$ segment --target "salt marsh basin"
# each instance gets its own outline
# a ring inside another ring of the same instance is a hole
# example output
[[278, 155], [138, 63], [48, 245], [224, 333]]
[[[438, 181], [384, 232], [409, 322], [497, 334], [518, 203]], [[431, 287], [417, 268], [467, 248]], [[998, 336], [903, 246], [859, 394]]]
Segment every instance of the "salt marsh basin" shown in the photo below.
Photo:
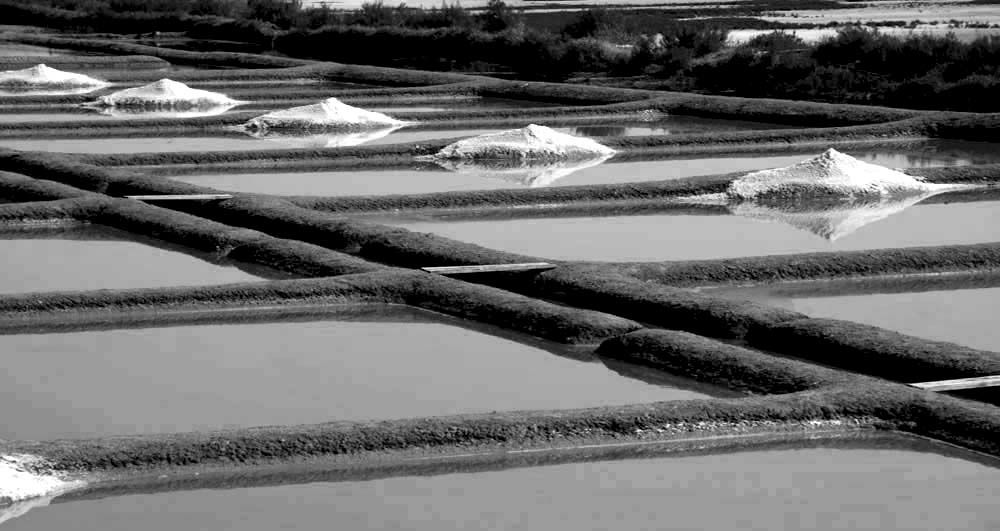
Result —
[[668, 386], [657, 371], [645, 371], [653, 383], [619, 375], [585, 352], [575, 354], [565, 346], [543, 342], [519, 342], [462, 325], [461, 321], [422, 311], [388, 308], [382, 316], [270, 323], [184, 326], [40, 334], [0, 335], [0, 348], [9, 355], [0, 397], [0, 412], [5, 420], [0, 439], [45, 439], [145, 433], [166, 433], [218, 428], [315, 423], [338, 420], [390, 419], [479, 412], [586, 407], [709, 397], [702, 392]]
[[402, 477], [364, 481], [126, 495], [93, 500], [64, 497], [8, 523], [12, 531], [48, 530], [73, 525], [112, 530], [141, 528], [155, 531], [182, 528], [213, 530], [231, 529], [230, 523], [239, 520], [245, 530], [310, 529], [331, 524], [339, 528], [418, 529], [436, 530], [473, 528], [577, 530], [660, 527], [666, 522], [675, 529], [733, 529], [751, 525], [769, 529], [987, 529], [1000, 522], [994, 495], [1000, 472], [994, 465], [922, 451], [887, 448], [832, 448], [814, 444], [808, 447], [616, 461], [605, 461], [423, 477]]

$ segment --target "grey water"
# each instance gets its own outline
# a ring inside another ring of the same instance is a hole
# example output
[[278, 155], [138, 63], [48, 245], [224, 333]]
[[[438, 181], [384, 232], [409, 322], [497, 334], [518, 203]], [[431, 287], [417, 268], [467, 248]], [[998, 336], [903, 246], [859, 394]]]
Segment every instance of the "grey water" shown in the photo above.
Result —
[[420, 232], [427, 232], [496, 249], [551, 259], [609, 261], [674, 261], [731, 258], [770, 255], [983, 243], [1000, 241], [1000, 201], [983, 201], [969, 203], [919, 204], [881, 219], [869, 219], [867, 224], [856, 228], [832, 240], [807, 230], [811, 225], [804, 223], [799, 227], [777, 219], [763, 219], [730, 214], [711, 215], [667, 214], [626, 216], [458, 221], [409, 220], [402, 216], [382, 216], [374, 220]]
[[666, 373], [641, 369], [624, 375], [583, 351], [482, 326], [476, 326], [428, 312], [395, 308], [382, 315], [329, 319], [283, 319], [277, 322], [211, 324], [0, 335], [5, 368], [0, 377], [0, 439], [39, 440], [130, 434], [180, 432], [238, 427], [308, 424], [339, 420], [396, 419], [497, 411], [575, 408], [705, 398], [707, 386], [679, 387], [682, 380], [657, 377]]
[[[485, 169], [479, 171], [472, 169], [457, 172], [444, 169], [302, 172], [262, 172], [243, 174], [195, 174], [174, 177], [182, 181], [232, 191], [285, 195], [340, 196], [359, 195], [389, 195], [530, 187], [553, 169], [545, 166], [534, 171], [539, 179], [535, 180], [531, 169], [506, 177]], [[613, 160], [601, 164], [568, 171], [559, 179], [545, 181], [546, 186], [565, 186], [626, 183], [662, 180], [765, 169], [790, 165], [808, 158], [814, 154], [804, 153], [795, 155], [717, 156], [699, 158], [617, 162]], [[896, 149], [882, 147], [865, 150], [845, 150], [850, 154], [864, 161], [889, 167], [959, 166], [1000, 162], [1000, 153], [989, 144], [972, 142], [931, 141]]]
[[616, 529], [929, 530], [985, 530], [1000, 527], [1000, 505], [995, 503], [1000, 470], [988, 463], [908, 449], [811, 447], [555, 465], [493, 471], [358, 481], [128, 495], [92, 500], [60, 500], [4, 524], [3, 531], [26, 531], [75, 528], [162, 531], [178, 529], [262, 531], [276, 529], [406, 529], [411, 530], [486, 529], [575, 531]]
[[812, 317], [848, 320], [879, 327], [922, 338], [956, 343], [968, 347], [1000, 352], [1000, 333], [996, 317], [1000, 311], [1000, 288], [995, 287], [887, 293], [854, 293], [839, 295], [824, 293], [810, 296], [807, 283], [800, 283], [794, 295], [780, 293], [781, 284], [739, 289], [712, 289], [705, 292], [715, 295], [759, 302], [800, 312]]
[[206, 257], [200, 257], [178, 251], [154, 241], [132, 236], [125, 232], [103, 227], [87, 227], [10, 232], [0, 232], [0, 253], [4, 258], [0, 266], [0, 293], [20, 293], [47, 291], [144, 288], [168, 286], [209, 285], [260, 280], [258, 276], [245, 272], [231, 263], [213, 263]]

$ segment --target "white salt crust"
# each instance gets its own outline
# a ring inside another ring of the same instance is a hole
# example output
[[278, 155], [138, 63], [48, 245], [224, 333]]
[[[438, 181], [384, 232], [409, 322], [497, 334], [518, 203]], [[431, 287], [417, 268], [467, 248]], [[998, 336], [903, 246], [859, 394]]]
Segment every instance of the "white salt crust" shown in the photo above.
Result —
[[559, 132], [547, 127], [532, 124], [522, 128], [486, 134], [456, 142], [445, 147], [436, 154], [434, 158], [443, 159], [488, 160], [492, 159], [539, 160], [553, 161], [568, 160], [585, 160], [614, 155], [615, 150], [602, 145], [591, 139], [579, 137]]
[[345, 130], [372, 128], [397, 127], [408, 125], [410, 122], [401, 121], [384, 114], [363, 109], [349, 105], [331, 97], [319, 103], [272, 112], [249, 120], [243, 126], [250, 130], [293, 129], [315, 130], [320, 129]]
[[182, 83], [167, 79], [163, 79], [144, 86], [121, 90], [108, 95], [99, 97], [95, 103], [100, 106], [117, 107], [149, 107], [182, 109], [221, 106], [233, 106], [244, 102], [231, 99], [224, 94], [192, 88]]
[[108, 85], [104, 81], [81, 74], [71, 73], [48, 67], [44, 63], [26, 69], [5, 71], [0, 72], [0, 86], [38, 88], [71, 87], [89, 87], [96, 88]]
[[0, 507], [7, 506], [30, 499], [54, 495], [81, 486], [82, 482], [63, 479], [56, 475], [44, 472], [47, 468], [45, 460], [37, 456], [21, 454], [0, 455]]
[[726, 195], [732, 200], [752, 200], [767, 197], [777, 198], [792, 196], [836, 197], [840, 198], [883, 197], [944, 191], [957, 188], [952, 185], [943, 185], [927, 183], [901, 172], [861, 161], [831, 148], [821, 155], [787, 167], [753, 172], [737, 179], [730, 184]]

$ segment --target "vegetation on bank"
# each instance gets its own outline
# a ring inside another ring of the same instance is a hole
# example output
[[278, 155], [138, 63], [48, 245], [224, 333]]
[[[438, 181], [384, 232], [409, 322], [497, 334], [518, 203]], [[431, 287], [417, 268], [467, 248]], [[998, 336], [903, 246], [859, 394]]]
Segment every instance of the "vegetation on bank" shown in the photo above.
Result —
[[391, 7], [376, 0], [355, 11], [334, 11], [323, 8], [304, 9], [297, 0], [47, 0], [26, 5], [14, 0], [0, 0], [0, 13], [9, 24], [33, 24], [80, 30], [127, 33], [182, 31], [197, 38], [246, 42], [294, 57], [439, 70], [502, 72], [524, 78], [560, 80], [580, 76], [612, 77], [601, 82], [710, 93], [970, 111], [1000, 111], [1000, 38], [984, 37], [968, 44], [950, 36], [889, 36], [864, 27], [844, 26], [836, 36], [816, 44], [807, 44], [790, 33], [768, 33], [737, 47], [726, 47], [727, 28], [761, 26], [740, 18], [681, 19], [669, 11], [588, 9], [571, 16], [515, 11], [499, 0], [492, 0], [485, 9], [472, 11], [453, 4], [430, 9]]

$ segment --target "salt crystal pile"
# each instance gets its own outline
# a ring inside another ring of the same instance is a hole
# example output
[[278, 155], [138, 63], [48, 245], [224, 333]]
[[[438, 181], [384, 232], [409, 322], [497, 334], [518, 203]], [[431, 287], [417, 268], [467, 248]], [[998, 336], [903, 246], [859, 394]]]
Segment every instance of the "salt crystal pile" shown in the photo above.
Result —
[[394, 127], [398, 128], [409, 124], [384, 114], [363, 109], [349, 105], [331, 97], [319, 103], [273, 112], [254, 118], [245, 123], [244, 127], [251, 130], [286, 129], [317, 130], [343, 130]]
[[861, 161], [831, 148], [821, 155], [787, 167], [753, 172], [733, 181], [728, 188], [727, 195], [730, 200], [777, 201], [786, 201], [798, 198], [827, 198], [835, 200], [921, 194], [955, 189], [957, 186], [926, 183], [901, 172]]
[[80, 482], [66, 480], [45, 471], [47, 464], [45, 460], [39, 457], [30, 455], [0, 455], [0, 507], [10, 505], [34, 498], [49, 496], [80, 486]]
[[244, 103], [231, 99], [223, 94], [191, 88], [182, 83], [167, 79], [162, 79], [153, 83], [140, 87], [121, 90], [99, 98], [95, 103], [101, 106], [121, 107], [186, 108], [224, 106], [232, 106]]
[[532, 124], [524, 128], [486, 134], [456, 142], [445, 147], [433, 157], [437, 159], [463, 159], [470, 160], [511, 159], [557, 161], [570, 160], [583, 160], [612, 156], [615, 151], [592, 140], [559, 132], [547, 127]]
[[4, 71], [0, 72], [0, 86], [13, 87], [42, 88], [65, 87], [101, 87], [107, 85], [106, 82], [81, 74], [67, 72], [48, 67], [43, 63], [30, 68], [19, 70]]

